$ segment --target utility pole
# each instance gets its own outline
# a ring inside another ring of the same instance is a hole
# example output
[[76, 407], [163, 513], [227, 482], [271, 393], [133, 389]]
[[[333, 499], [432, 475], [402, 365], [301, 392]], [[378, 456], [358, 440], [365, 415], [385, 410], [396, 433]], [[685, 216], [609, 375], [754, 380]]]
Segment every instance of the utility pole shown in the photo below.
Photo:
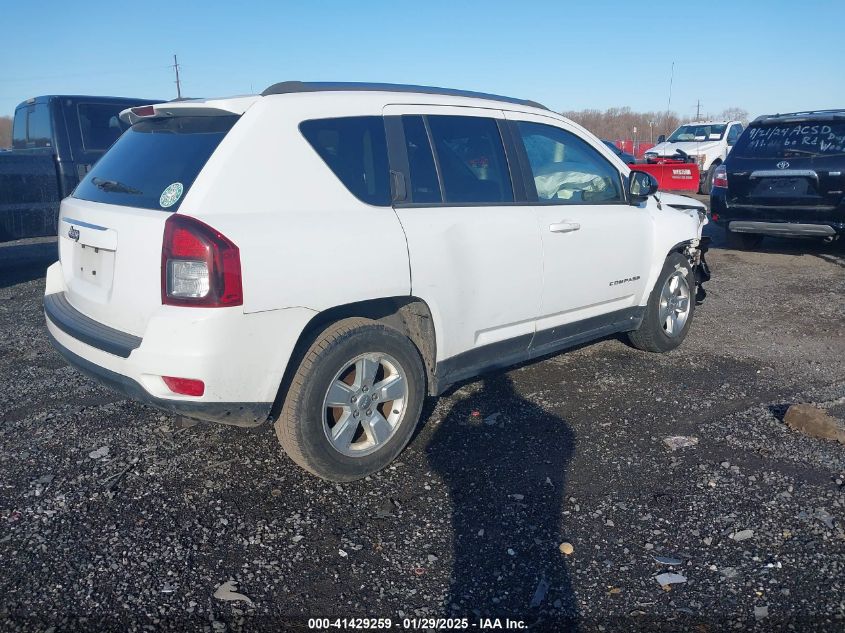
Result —
[[179, 72], [179, 66], [176, 54], [174, 54], [173, 57], [174, 62], [173, 67], [175, 71], [175, 77], [176, 77], [175, 81], [177, 89], [177, 98], [181, 99], [182, 95], [181, 94], [181, 88]]
[[699, 121], [700, 119], [700, 108], [701, 104], [700, 103], [700, 98], [697, 102], [697, 104], [696, 109], [697, 107], [696, 114], [696, 121]]

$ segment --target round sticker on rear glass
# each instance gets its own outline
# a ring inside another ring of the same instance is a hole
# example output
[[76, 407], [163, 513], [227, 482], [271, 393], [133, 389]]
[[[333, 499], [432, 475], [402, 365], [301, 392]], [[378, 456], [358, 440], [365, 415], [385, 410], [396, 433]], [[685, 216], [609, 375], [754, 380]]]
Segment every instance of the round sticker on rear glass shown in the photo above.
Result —
[[165, 188], [160, 197], [159, 203], [161, 207], [168, 208], [174, 205], [181, 197], [184, 189], [182, 183], [176, 182]]

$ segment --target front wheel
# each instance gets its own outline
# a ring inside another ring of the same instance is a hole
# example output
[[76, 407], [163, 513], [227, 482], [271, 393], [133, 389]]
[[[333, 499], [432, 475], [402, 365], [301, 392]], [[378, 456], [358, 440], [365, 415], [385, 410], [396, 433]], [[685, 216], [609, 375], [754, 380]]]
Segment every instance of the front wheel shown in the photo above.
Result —
[[385, 467], [397, 456], [410, 439], [420, 417], [425, 393], [425, 374], [419, 352], [409, 339], [393, 329], [368, 319], [352, 318], [332, 324], [319, 334], [306, 353], [292, 380], [275, 427], [278, 439], [286, 452], [297, 464], [321, 478], [333, 481], [350, 481], [364, 477]]
[[695, 308], [695, 282], [694, 273], [688, 260], [680, 253], [672, 253], [667, 259], [648, 301], [644, 317], [639, 329], [628, 333], [628, 337], [632, 345], [642, 350], [652, 352], [666, 352], [677, 348], [687, 336]]

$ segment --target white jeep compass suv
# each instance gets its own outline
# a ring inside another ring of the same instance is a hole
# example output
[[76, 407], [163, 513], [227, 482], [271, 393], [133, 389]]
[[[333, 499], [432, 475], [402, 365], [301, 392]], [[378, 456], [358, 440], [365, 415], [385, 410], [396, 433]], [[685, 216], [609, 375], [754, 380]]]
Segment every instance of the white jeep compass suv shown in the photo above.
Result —
[[542, 356], [597, 337], [625, 331], [635, 347], [660, 353], [677, 347], [688, 333], [702, 273], [704, 206], [690, 199], [659, 194], [650, 175], [631, 171], [596, 136], [536, 103], [490, 95], [416, 86], [283, 82], [256, 96], [173, 102], [134, 108], [120, 115], [132, 124], [60, 207], [59, 260], [48, 269], [44, 302], [48, 332], [55, 347], [74, 365], [128, 395], [168, 411], [201, 419], [252, 427], [272, 418], [282, 446], [295, 462], [323, 478], [339, 481], [361, 478], [387, 465], [405, 447], [420, 417], [424, 398], [483, 372]]

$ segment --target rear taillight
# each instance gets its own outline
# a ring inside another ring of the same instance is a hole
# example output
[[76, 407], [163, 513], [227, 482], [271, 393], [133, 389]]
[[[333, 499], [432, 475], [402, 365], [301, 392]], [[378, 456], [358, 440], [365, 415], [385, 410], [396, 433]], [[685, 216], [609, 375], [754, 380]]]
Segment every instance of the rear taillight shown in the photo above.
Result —
[[714, 172], [713, 181], [713, 186], [715, 187], [728, 188], [728, 180], [727, 173], [725, 165], [722, 164], [717, 166]]
[[243, 305], [243, 299], [239, 250], [229, 239], [213, 228], [191, 217], [173, 213], [165, 223], [161, 267], [161, 295], [163, 305], [210, 307], [225, 307]]

